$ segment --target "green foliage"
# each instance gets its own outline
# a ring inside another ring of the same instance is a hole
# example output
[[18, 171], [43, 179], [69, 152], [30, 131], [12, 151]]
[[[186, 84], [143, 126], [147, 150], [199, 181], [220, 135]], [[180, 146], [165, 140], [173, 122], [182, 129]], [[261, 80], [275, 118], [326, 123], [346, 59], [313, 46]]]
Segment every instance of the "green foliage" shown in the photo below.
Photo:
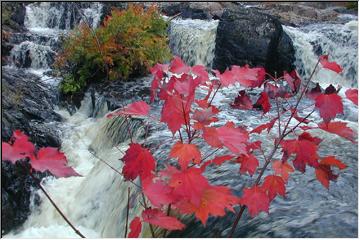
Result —
[[131, 4], [127, 10], [113, 10], [110, 16], [106, 17], [102, 25], [94, 31], [84, 24], [79, 25], [69, 36], [65, 41], [63, 46], [63, 50], [56, 60], [55, 65], [60, 72], [66, 74], [61, 86], [62, 91], [69, 94], [81, 91], [88, 83], [95, 81], [121, 79], [126, 80], [131, 76], [137, 76], [145, 74], [154, 63], [167, 61], [171, 56], [167, 38], [167, 22], [163, 20], [155, 6], [145, 10], [140, 6]]
[[349, 9], [358, 10], [358, 2], [356, 1], [352, 1], [354, 2], [347, 2], [346, 4], [346, 8]]

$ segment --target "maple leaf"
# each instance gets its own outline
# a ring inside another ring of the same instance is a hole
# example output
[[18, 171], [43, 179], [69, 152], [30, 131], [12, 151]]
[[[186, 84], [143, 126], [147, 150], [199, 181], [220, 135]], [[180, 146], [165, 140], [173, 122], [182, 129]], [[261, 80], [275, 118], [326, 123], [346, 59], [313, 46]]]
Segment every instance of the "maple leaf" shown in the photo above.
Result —
[[182, 213], [188, 214], [195, 213], [195, 216], [201, 221], [203, 225], [206, 225], [207, 220], [209, 215], [216, 216], [225, 216], [225, 209], [227, 209], [234, 212], [233, 206], [239, 202], [238, 198], [232, 195], [230, 190], [226, 187], [222, 186], [211, 186], [204, 190], [201, 199], [201, 203], [197, 206], [187, 201], [183, 201], [179, 202], [176, 206]]
[[182, 169], [185, 169], [191, 161], [192, 161], [198, 165], [201, 161], [201, 153], [198, 149], [196, 145], [192, 144], [188, 144], [182, 143], [180, 141], [175, 144], [174, 145], [171, 150], [169, 156], [174, 158], [178, 158], [179, 163]]
[[126, 152], [122, 160], [124, 161], [124, 166], [122, 170], [123, 175], [126, 180], [134, 180], [138, 175], [143, 180], [150, 176], [151, 176], [152, 172], [155, 168], [155, 161], [150, 151], [144, 148], [139, 144], [135, 143], [131, 143], [129, 148]]
[[301, 84], [301, 80], [296, 71], [297, 70], [293, 70], [293, 71], [289, 73], [285, 72], [284, 73], [283, 77], [284, 79], [288, 84], [293, 93], [297, 92]]
[[227, 69], [221, 74], [218, 70], [214, 70], [216, 77], [219, 78], [220, 82], [223, 87], [227, 87], [235, 83], [235, 78], [234, 80], [233, 72], [228, 69]]
[[315, 100], [317, 96], [318, 97], [322, 92], [321, 88], [319, 84], [320, 83], [316, 83], [316, 86], [310, 90], [309, 89], [306, 93], [306, 96], [311, 99]]
[[191, 68], [191, 72], [196, 75], [196, 76], [200, 78], [200, 83], [204, 83], [209, 80], [209, 76], [208, 72], [207, 72], [205, 67], [201, 65], [196, 65]]
[[15, 139], [12, 145], [8, 143], [4, 142], [2, 142], [2, 161], [11, 161], [14, 165], [16, 161], [23, 159], [28, 157], [28, 158], [32, 157], [35, 153], [35, 147], [32, 143], [28, 141], [28, 137], [27, 136], [23, 136], [17, 135], [16, 137], [16, 133], [13, 133], [13, 138]]
[[257, 168], [259, 165], [259, 163], [256, 157], [252, 154], [245, 155], [243, 154], [237, 158], [237, 163], [238, 161], [241, 165], [240, 169], [240, 173], [244, 173], [248, 172], [251, 177], [255, 172]]
[[297, 155], [293, 161], [294, 167], [301, 172], [305, 172], [306, 163], [307, 164], [314, 167], [318, 167], [318, 156], [317, 152], [318, 146], [320, 140], [317, 138], [313, 138], [308, 132], [304, 132], [297, 139], [289, 140], [283, 140], [281, 144], [284, 153], [285, 153], [289, 156], [293, 154]]
[[246, 145], [249, 137], [248, 132], [244, 129], [240, 127], [235, 127], [235, 124], [231, 122], [227, 122], [225, 125], [216, 129], [217, 135], [217, 137], [223, 145], [229, 149], [232, 152], [236, 154], [247, 154], [247, 149]]
[[243, 196], [241, 197], [239, 202], [247, 207], [249, 211], [250, 217], [254, 217], [262, 211], [267, 212], [269, 211], [269, 205], [270, 203], [269, 198], [266, 193], [261, 187], [257, 186], [254, 186], [249, 188], [245, 188], [243, 192]]
[[50, 147], [46, 147], [39, 149], [35, 157], [34, 155], [30, 158], [30, 162], [33, 169], [43, 172], [47, 170], [51, 172], [54, 176], [58, 177], [62, 177], [79, 176], [79, 174], [72, 168], [66, 165], [68, 164], [67, 160], [65, 155], [56, 148]]
[[346, 168], [347, 166], [333, 156], [329, 156], [324, 158], [320, 161], [319, 166], [315, 169], [315, 173], [317, 178], [322, 185], [327, 188], [329, 188], [329, 180], [334, 181], [337, 179], [338, 175], [333, 174], [332, 169], [331, 171], [331, 166], [335, 166], [341, 170]]
[[[196, 88], [200, 83], [198, 78], [194, 79], [193, 78], [191, 75], [187, 74], [182, 74], [180, 78], [178, 78], [174, 76], [172, 78], [174, 81], [174, 90], [178, 93], [185, 96], [193, 95], [195, 91]], [[169, 88], [168, 91], [170, 90]]]
[[196, 110], [192, 116], [192, 119], [196, 121], [198, 121], [194, 124], [194, 128], [197, 129], [201, 129], [213, 122], [215, 122], [219, 120], [215, 117], [214, 116], [220, 111], [214, 106], [210, 106], [206, 108], [201, 110]]
[[323, 67], [333, 71], [337, 73], [339, 73], [343, 71], [342, 67], [335, 62], [329, 62], [328, 59], [328, 55], [323, 55], [321, 56], [320, 57], [320, 62]]
[[291, 96], [286, 90], [283, 86], [277, 87], [279, 86], [274, 86], [274, 85], [270, 83], [266, 83], [264, 89], [264, 90], [268, 95], [269, 97], [273, 99], [278, 97], [283, 98], [287, 98], [291, 97]]
[[263, 130], [267, 129], [268, 133], [270, 132], [270, 131], [273, 127], [278, 118], [277, 117], [273, 119], [270, 122], [260, 125], [251, 131], [250, 133], [256, 133], [260, 134]]
[[188, 199], [190, 202], [196, 206], [199, 206], [201, 199], [202, 193], [209, 185], [207, 179], [201, 174], [203, 170], [195, 168], [188, 168], [190, 169], [185, 169], [181, 171], [175, 170], [173, 169], [171, 173], [169, 173], [170, 177], [169, 186], [173, 188], [173, 193], [180, 198], [184, 199]]
[[150, 107], [146, 102], [142, 101], [137, 101], [126, 106], [122, 109], [113, 113], [108, 114], [107, 117], [110, 118], [117, 115], [124, 116], [147, 116], [149, 113]]
[[188, 73], [190, 71], [190, 67], [185, 64], [180, 57], [176, 56], [175, 56], [171, 62], [169, 67], [169, 71], [173, 72], [171, 73], [179, 74]]
[[174, 217], [168, 216], [165, 215], [161, 210], [157, 209], [147, 209], [142, 212], [142, 217], [143, 221], [156, 226], [169, 230], [180, 230], [184, 228], [186, 226]]
[[235, 99], [233, 104], [231, 104], [231, 107], [243, 110], [249, 110], [253, 108], [253, 105], [250, 98], [246, 93], [244, 90], [240, 90], [238, 95]]
[[142, 224], [139, 217], [136, 217], [131, 221], [130, 226], [130, 231], [128, 235], [128, 238], [138, 238], [141, 232], [142, 226]]
[[273, 161], [272, 165], [273, 171], [274, 169], [275, 174], [281, 175], [285, 182], [287, 182], [290, 173], [294, 172], [294, 168], [289, 164], [287, 162], [283, 162], [279, 160], [275, 160], [277, 161]]
[[193, 98], [187, 98], [187, 101], [185, 101], [178, 95], [172, 95], [174, 96], [170, 96], [166, 99], [162, 109], [161, 116], [161, 122], [165, 122], [168, 126], [168, 127], [174, 135], [176, 131], [180, 129], [182, 125], [187, 123], [189, 122], [190, 104]]
[[345, 91], [345, 93], [346, 97], [356, 105], [358, 105], [358, 89], [349, 89]]
[[152, 178], [151, 177], [142, 181], [143, 192], [152, 204], [152, 205], [156, 207], [160, 207], [163, 205], [167, 205], [173, 203], [177, 200], [173, 193], [172, 192], [172, 188], [160, 181], [153, 182]]
[[263, 68], [250, 68], [248, 64], [243, 67], [236, 66], [232, 66], [232, 68], [233, 78], [243, 86], [252, 88], [259, 87], [260, 87], [263, 82], [265, 78], [265, 69]]
[[286, 189], [285, 188], [285, 183], [282, 177], [273, 175], [270, 175], [265, 177], [262, 187], [268, 195], [271, 202], [276, 196], [276, 195], [280, 195], [284, 197]]
[[347, 127], [345, 122], [331, 122], [327, 123], [321, 122], [323, 123], [318, 124], [318, 127], [323, 130], [337, 135], [346, 139], [354, 143], [355, 143], [356, 134], [355, 134], [351, 128]]
[[214, 127], [206, 127], [204, 128], [203, 129], [203, 137], [204, 139], [210, 146], [215, 147], [222, 147], [223, 145], [219, 138], [218, 137], [218, 133], [216, 128]]
[[257, 101], [254, 105], [254, 107], [261, 107], [261, 110], [262, 108], [264, 115], [265, 113], [266, 115], [267, 111], [268, 113], [271, 107], [271, 103], [270, 105], [268, 94], [265, 92], [261, 92], [259, 99]]
[[[315, 98], [315, 107], [319, 109], [320, 113], [320, 115], [323, 119], [325, 123], [331, 122], [330, 121], [330, 120], [335, 118], [338, 113], [343, 113], [343, 105], [341, 97], [331, 91], [330, 93], [321, 94]], [[331, 88], [331, 85], [325, 90], [329, 92]]]

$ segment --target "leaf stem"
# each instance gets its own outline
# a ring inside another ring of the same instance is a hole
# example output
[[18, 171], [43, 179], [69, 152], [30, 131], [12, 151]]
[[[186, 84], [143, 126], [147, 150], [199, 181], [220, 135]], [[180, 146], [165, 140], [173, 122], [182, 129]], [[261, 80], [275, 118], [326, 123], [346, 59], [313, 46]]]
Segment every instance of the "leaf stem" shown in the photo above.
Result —
[[126, 218], [125, 230], [124, 237], [125, 238], [127, 237], [128, 225], [129, 214], [130, 204], [130, 187], [128, 187], [128, 194], [127, 203]]

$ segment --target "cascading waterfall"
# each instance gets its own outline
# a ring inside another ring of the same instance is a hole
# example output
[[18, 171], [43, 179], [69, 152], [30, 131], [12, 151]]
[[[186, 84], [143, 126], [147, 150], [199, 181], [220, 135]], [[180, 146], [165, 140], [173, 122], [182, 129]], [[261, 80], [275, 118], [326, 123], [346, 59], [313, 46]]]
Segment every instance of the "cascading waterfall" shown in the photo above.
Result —
[[328, 70], [324, 69], [320, 70], [315, 77], [313, 81], [327, 84], [331, 83], [335, 85], [339, 84], [345, 87], [357, 87], [357, 76], [358, 56], [357, 52], [358, 44], [357, 19], [344, 24], [314, 24], [299, 28], [283, 26], [284, 29], [292, 39], [296, 53], [296, 60], [295, 64], [300, 74], [304, 77], [309, 77], [318, 59], [319, 55], [329, 54], [330, 61], [335, 61], [345, 68], [341, 76]]
[[195, 19], [175, 19], [171, 21], [169, 33], [170, 47], [174, 55], [180, 56], [186, 63], [193, 66], [194, 65], [201, 64], [210, 67], [214, 58], [215, 46], [216, 33], [219, 20], [211, 20], [207, 21]]

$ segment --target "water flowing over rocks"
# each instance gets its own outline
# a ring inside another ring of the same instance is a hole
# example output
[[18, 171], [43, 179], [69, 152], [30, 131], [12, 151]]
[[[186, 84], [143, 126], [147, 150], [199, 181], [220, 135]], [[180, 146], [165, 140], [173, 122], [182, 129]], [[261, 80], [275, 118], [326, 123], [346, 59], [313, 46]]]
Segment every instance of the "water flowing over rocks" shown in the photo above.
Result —
[[248, 64], [251, 66], [263, 66], [271, 73], [277, 72], [278, 75], [285, 71], [291, 71], [294, 67], [293, 62], [295, 61], [294, 52], [291, 39], [283, 30], [279, 21], [269, 15], [260, 12], [252, 8], [247, 8], [241, 7], [234, 10], [226, 9], [221, 17], [217, 31], [216, 40], [215, 56], [213, 68], [223, 71], [232, 65], [243, 65]]

